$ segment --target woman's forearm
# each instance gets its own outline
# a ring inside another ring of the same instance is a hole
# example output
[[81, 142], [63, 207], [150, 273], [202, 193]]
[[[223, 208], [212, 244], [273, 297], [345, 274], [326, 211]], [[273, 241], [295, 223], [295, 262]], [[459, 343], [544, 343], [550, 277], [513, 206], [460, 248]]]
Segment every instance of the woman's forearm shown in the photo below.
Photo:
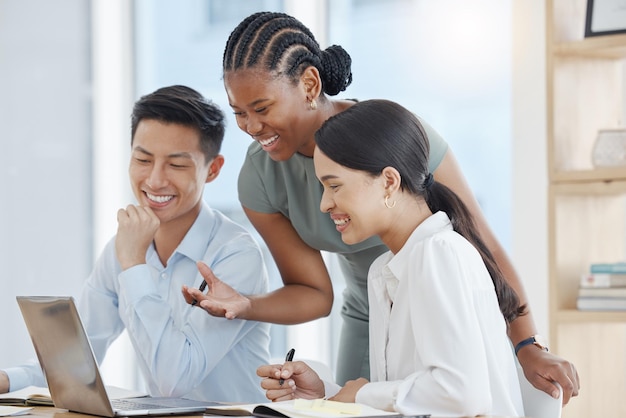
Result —
[[251, 303], [249, 310], [245, 315], [245, 319], [267, 322], [285, 325], [290, 325], [302, 323], [327, 316], [330, 314], [333, 302], [333, 294], [324, 293], [323, 291], [306, 286], [294, 284], [288, 284], [278, 289], [266, 294], [249, 296]]

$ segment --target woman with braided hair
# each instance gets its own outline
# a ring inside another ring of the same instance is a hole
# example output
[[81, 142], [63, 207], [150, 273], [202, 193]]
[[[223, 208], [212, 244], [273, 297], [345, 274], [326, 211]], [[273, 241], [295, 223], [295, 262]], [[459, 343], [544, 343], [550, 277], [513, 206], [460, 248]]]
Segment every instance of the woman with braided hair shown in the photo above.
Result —
[[[327, 119], [351, 107], [356, 102], [329, 98], [345, 90], [352, 81], [351, 58], [343, 48], [335, 46], [322, 50], [309, 29], [296, 19], [283, 13], [259, 12], [246, 17], [233, 31], [226, 44], [223, 59], [223, 79], [230, 106], [234, 111], [239, 128], [250, 135], [254, 141], [249, 148], [238, 179], [239, 199], [248, 218], [264, 240], [272, 254], [284, 283], [284, 287], [263, 295], [241, 295], [226, 286], [204, 266], [200, 266], [210, 291], [206, 295], [194, 289], [185, 290], [187, 300], [198, 299], [198, 305], [213, 315], [283, 324], [296, 324], [327, 316], [333, 304], [333, 287], [320, 251], [336, 252], [346, 282], [341, 313], [343, 320], [337, 363], [337, 382], [342, 383], [350, 379], [369, 376], [367, 272], [373, 260], [389, 249], [376, 237], [351, 245], [343, 243], [334, 223], [318, 210], [323, 190], [315, 175], [312, 158], [315, 148], [314, 134]], [[523, 286], [507, 255], [488, 225], [451, 151], [441, 136], [424, 121], [420, 120], [430, 141], [429, 168], [436, 181], [447, 186], [459, 196], [472, 214], [479, 233], [507, 281], [517, 293], [522, 304], [527, 304]], [[536, 329], [530, 310], [510, 324], [509, 336], [527, 378], [538, 388], [558, 397], [558, 388], [551, 381], [562, 385], [564, 402], [577, 395], [579, 387], [577, 372], [573, 364], [533, 344]]]

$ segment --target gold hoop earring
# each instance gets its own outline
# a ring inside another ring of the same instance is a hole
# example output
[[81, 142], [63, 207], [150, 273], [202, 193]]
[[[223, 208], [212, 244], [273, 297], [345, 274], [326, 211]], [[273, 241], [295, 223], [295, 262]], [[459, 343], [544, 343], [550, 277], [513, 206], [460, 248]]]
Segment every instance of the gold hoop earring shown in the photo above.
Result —
[[312, 110], [316, 110], [317, 108], [317, 103], [315, 99], [311, 99], [310, 104], [310, 109]]
[[387, 195], [386, 197], [385, 195], [384, 203], [387, 208], [391, 209], [395, 207], [396, 203], [395, 199], [392, 204], [389, 204], [388, 198], [389, 200], [389, 195]]

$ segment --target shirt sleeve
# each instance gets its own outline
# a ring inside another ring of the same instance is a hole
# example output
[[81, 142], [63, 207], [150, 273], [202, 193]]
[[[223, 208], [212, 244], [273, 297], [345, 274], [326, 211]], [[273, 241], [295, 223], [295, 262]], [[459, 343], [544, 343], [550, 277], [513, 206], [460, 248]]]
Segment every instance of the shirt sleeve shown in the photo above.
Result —
[[34, 359], [23, 365], [9, 368], [2, 370], [8, 375], [10, 386], [8, 391], [14, 391], [19, 390], [31, 385], [41, 387], [48, 387], [44, 377], [40, 366], [36, 359]]
[[240, 203], [245, 207], [258, 212], [265, 213], [276, 213], [277, 209], [272, 204], [269, 198], [265, 182], [269, 181], [267, 177], [270, 169], [267, 165], [272, 162], [265, 162], [265, 169], [262, 163], [263, 155], [257, 153], [264, 153], [256, 142], [249, 147], [238, 177], [238, 195]]
[[[143, 365], [142, 369], [147, 370], [152, 387], [157, 388], [153, 396], [183, 396], [201, 384], [225, 355], [250, 329], [251, 323], [244, 320], [213, 317], [201, 309], [192, 307], [185, 303], [178, 286], [160, 288], [160, 282], [168, 282], [165, 278], [155, 277], [156, 272], [149, 264], [141, 264], [120, 272], [114, 281], [119, 298], [113, 289], [107, 289], [107, 279], [97, 275], [111, 273], [110, 267], [96, 269], [88, 282], [81, 299], [86, 327], [97, 356], [100, 362], [111, 341], [110, 335], [118, 335], [125, 327], [139, 360]], [[203, 258], [218, 278], [228, 279], [229, 284], [242, 293], [260, 293], [264, 291], [259, 278], [266, 275], [260, 252], [257, 247], [235, 237], [216, 251], [211, 246]], [[198, 274], [195, 261], [178, 254], [183, 259], [175, 262], [185, 264], [175, 270], [176, 274], [189, 275], [195, 278]], [[113, 262], [114, 250], [110, 248], [103, 261], [104, 265]]]
[[456, 248], [451, 248], [447, 242], [430, 241], [423, 250], [425, 255], [413, 258], [429, 261], [405, 267], [414, 273], [409, 279], [409, 315], [417, 353], [423, 365], [422, 370], [409, 375], [404, 380], [368, 383], [357, 392], [356, 400], [381, 409], [394, 410], [404, 414], [427, 413], [438, 415], [472, 416], [491, 409], [490, 391], [485, 387], [489, 381], [486, 355], [481, 336], [482, 332], [473, 305], [471, 282], [463, 278], [467, 270], [475, 269], [476, 264], [458, 255]]
[[115, 255], [115, 245], [113, 239], [108, 242], [100, 256], [97, 260], [91, 273], [84, 285], [78, 301], [78, 309], [83, 325], [91, 343], [93, 352], [98, 363], [101, 364], [108, 348], [124, 329], [124, 325], [119, 316], [118, 310], [119, 302], [118, 293], [119, 289], [115, 284], [115, 279], [119, 273], [120, 268]]
[[430, 173], [434, 173], [443, 159], [448, 149], [448, 144], [440, 134], [429, 124], [424, 120], [418, 117], [428, 137], [430, 150], [429, 153], [429, 163], [428, 167]]

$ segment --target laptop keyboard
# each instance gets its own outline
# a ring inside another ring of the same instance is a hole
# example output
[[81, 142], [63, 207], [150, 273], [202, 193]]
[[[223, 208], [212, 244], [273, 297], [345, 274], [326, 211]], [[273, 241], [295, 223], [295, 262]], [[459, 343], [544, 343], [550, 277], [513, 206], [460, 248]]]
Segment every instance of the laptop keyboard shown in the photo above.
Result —
[[153, 398], [148, 397], [144, 398], [124, 398], [111, 400], [112, 405], [115, 409], [132, 411], [130, 410], [150, 410], [168, 408], [199, 406], [207, 406], [214, 403], [210, 402], [193, 401], [189, 399], [179, 398], [159, 397]]
[[111, 401], [114, 408], [121, 410], [147, 410], [162, 409], [164, 405], [149, 403], [149, 398], [147, 398], [145, 402], [141, 400], [131, 399], [115, 399]]

